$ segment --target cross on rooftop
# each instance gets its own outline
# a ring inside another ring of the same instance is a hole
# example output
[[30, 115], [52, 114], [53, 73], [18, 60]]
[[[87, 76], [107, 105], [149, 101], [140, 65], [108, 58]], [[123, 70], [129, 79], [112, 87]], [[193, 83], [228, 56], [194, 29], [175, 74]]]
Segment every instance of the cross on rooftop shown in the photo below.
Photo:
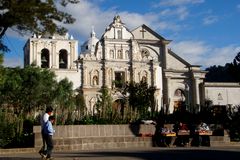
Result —
[[142, 32], [142, 38], [144, 38], [144, 32], [146, 32], [146, 29], [145, 31], [143, 27], [142, 30], [139, 31]]

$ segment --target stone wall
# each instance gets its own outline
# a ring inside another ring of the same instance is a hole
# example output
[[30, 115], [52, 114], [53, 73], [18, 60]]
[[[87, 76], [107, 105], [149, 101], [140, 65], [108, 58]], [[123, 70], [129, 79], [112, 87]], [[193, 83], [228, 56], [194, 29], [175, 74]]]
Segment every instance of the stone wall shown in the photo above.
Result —
[[[155, 125], [65, 125], [63, 126], [54, 126], [56, 132], [53, 137], [55, 146], [55, 150], [78, 150], [101, 149], [122, 148], [135, 147], [149, 147], [153, 146], [152, 139], [151, 135], [153, 135], [155, 131]], [[41, 131], [40, 126], [34, 126], [35, 140], [35, 148], [40, 148], [42, 144], [41, 135]], [[150, 135], [148, 136], [140, 136], [138, 135]]]
[[[107, 149], [124, 148], [151, 147], [155, 146], [153, 142], [152, 136], [155, 132], [155, 126], [151, 124], [148, 125], [144, 124], [139, 125], [64, 125], [54, 126], [56, 131], [53, 138], [54, 140], [54, 151], [81, 150]], [[216, 146], [227, 145], [231, 144], [229, 136], [227, 132], [224, 129], [221, 135], [216, 135], [210, 136], [211, 142], [211, 146]], [[40, 130], [41, 130], [40, 126], [34, 126], [35, 142], [35, 149], [38, 150], [41, 148], [42, 143]], [[165, 124], [165, 127], [172, 128], [174, 124]], [[213, 131], [218, 127], [212, 124], [210, 126]]]

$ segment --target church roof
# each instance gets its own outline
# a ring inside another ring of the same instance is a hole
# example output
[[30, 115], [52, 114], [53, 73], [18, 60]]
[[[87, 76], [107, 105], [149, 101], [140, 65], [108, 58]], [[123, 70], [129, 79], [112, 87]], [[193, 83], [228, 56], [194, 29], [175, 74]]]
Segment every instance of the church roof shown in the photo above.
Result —
[[192, 65], [186, 61], [175, 53], [170, 49], [168, 49], [168, 53], [170, 54], [184, 64], [189, 67]]
[[142, 25], [132, 30], [132, 32], [133, 32], [138, 29], [141, 28], [145, 29], [147, 31], [159, 39], [162, 40], [171, 41], [169, 40], [168, 40], [163, 37], [156, 32], [151, 29], [151, 28], [144, 24], [142, 24]]

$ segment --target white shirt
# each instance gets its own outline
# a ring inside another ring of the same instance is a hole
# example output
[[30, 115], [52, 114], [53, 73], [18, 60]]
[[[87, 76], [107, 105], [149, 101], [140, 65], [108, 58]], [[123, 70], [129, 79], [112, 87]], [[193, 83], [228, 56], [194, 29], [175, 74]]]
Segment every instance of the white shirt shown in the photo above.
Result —
[[51, 116], [47, 113], [44, 113], [41, 119], [41, 126], [43, 130], [43, 128], [45, 123], [49, 120], [49, 116]]

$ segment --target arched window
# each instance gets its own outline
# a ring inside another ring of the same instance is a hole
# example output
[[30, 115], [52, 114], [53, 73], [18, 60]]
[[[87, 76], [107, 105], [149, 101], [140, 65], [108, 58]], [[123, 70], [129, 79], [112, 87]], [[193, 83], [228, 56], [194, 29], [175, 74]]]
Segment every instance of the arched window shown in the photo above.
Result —
[[68, 64], [68, 58], [67, 60], [68, 53], [67, 55], [67, 50], [63, 49], [62, 48], [59, 52], [59, 68], [66, 69]]
[[49, 50], [45, 48], [41, 50], [41, 68], [49, 68]]

